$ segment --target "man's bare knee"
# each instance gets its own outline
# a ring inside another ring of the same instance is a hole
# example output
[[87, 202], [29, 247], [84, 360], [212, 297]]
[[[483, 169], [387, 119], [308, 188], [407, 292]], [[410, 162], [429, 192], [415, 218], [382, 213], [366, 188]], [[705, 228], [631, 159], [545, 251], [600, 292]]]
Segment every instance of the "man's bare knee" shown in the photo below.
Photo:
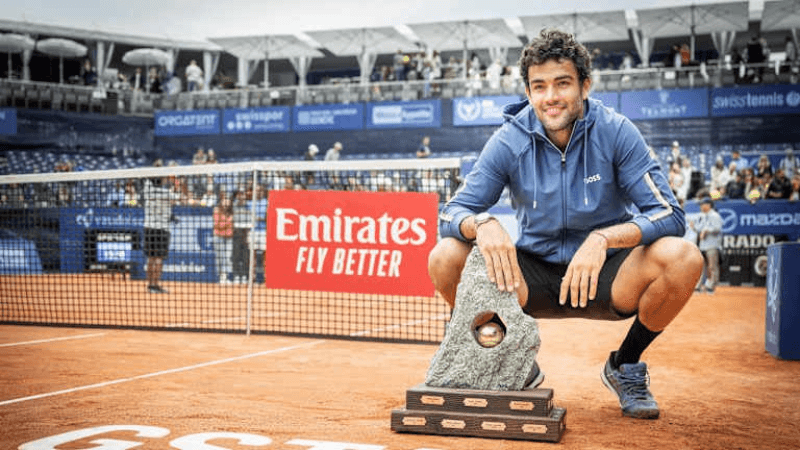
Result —
[[455, 292], [457, 286], [468, 255], [471, 250], [472, 246], [454, 238], [445, 238], [439, 241], [429, 255], [428, 264], [428, 272], [436, 290], [440, 292], [448, 302], [452, 304], [454, 302]]

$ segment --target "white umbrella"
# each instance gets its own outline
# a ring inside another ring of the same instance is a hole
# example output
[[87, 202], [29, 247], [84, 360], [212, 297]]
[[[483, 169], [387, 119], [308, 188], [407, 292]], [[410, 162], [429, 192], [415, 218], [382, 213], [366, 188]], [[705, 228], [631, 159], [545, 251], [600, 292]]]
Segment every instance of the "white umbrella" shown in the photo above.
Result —
[[[149, 67], [153, 65], [160, 66], [166, 65], [171, 55], [161, 50], [154, 48], [141, 48], [126, 52], [123, 56], [122, 61], [126, 64], [136, 66], [145, 66], [145, 80], [149, 75]], [[150, 83], [146, 82], [146, 91], [149, 92], [150, 88]]]
[[59, 56], [59, 82], [63, 84], [63, 58], [78, 58], [86, 55], [87, 51], [87, 47], [71, 40], [58, 38], [49, 38], [37, 42], [36, 49], [41, 52], [53, 56]]
[[11, 53], [20, 53], [31, 50], [35, 47], [35, 41], [29, 37], [23, 35], [10, 33], [8, 34], [0, 34], [0, 52], [6, 52], [8, 55], [8, 73], [7, 71], [8, 78], [11, 78], [12, 64]]

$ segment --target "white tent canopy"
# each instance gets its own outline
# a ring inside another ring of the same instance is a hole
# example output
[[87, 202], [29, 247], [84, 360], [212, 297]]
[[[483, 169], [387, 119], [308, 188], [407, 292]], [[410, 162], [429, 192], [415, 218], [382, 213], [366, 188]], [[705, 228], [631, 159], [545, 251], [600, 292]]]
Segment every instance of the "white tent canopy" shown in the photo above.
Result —
[[247, 85], [258, 61], [264, 60], [264, 86], [269, 86], [269, 59], [289, 59], [293, 65], [299, 77], [301, 86], [305, 84], [305, 78], [312, 58], [325, 56], [324, 54], [295, 35], [287, 34], [285, 35], [265, 35], [221, 38], [211, 38], [210, 40], [220, 46], [226, 51], [239, 59], [239, 85]]
[[378, 54], [394, 53], [398, 50], [407, 51], [417, 49], [417, 45], [393, 27], [377, 27], [375, 28], [366, 28], [331, 30], [315, 31], [306, 33], [332, 53], [338, 56], [357, 56], [359, 64], [362, 82], [367, 82], [372, 71]]
[[749, 8], [747, 1], [716, 3], [637, 10], [638, 28], [634, 34], [634, 40], [643, 62], [648, 61], [654, 38], [690, 36], [690, 51], [694, 56], [695, 48], [695, 37], [699, 34], [711, 34], [718, 52], [722, 55], [728, 51], [733, 40], [735, 33], [748, 30]]
[[466, 64], [468, 51], [478, 49], [489, 49], [492, 55], [505, 55], [508, 48], [521, 47], [522, 43], [518, 37], [503, 19], [489, 19], [485, 20], [440, 22], [417, 24], [409, 24], [408, 26], [430, 50], [449, 51], [462, 50], [463, 54], [462, 60], [465, 68], [462, 73], [466, 76]]
[[798, 43], [798, 28], [800, 28], [800, 0], [781, 0], [779, 1], [773, 1], [765, 2], [760, 27], [761, 31], [780, 31], [784, 30], [791, 31], [795, 43]]
[[592, 42], [625, 41], [629, 39], [627, 22], [624, 10], [612, 11], [531, 16], [523, 16], [519, 18], [529, 39], [536, 37], [543, 28], [556, 28], [574, 34], [579, 41], [583, 43]]

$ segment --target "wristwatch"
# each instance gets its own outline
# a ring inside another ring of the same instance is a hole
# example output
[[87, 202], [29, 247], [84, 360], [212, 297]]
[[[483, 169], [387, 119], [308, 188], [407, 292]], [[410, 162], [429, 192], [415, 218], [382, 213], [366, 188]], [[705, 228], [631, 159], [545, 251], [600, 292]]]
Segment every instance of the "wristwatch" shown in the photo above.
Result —
[[474, 222], [476, 230], [479, 226], [488, 222], [492, 220], [497, 220], [494, 216], [487, 212], [483, 212], [474, 216]]

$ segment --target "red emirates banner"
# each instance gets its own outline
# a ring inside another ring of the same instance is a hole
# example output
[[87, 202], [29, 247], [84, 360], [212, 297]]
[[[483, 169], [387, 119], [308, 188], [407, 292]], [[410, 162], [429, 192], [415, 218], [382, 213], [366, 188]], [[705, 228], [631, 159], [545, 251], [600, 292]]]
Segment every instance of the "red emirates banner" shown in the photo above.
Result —
[[427, 258], [437, 239], [438, 195], [429, 193], [393, 193], [284, 190], [270, 191], [267, 218], [267, 230], [265, 264], [265, 285], [270, 288], [337, 292], [416, 296], [433, 296], [434, 288], [427, 273]]

